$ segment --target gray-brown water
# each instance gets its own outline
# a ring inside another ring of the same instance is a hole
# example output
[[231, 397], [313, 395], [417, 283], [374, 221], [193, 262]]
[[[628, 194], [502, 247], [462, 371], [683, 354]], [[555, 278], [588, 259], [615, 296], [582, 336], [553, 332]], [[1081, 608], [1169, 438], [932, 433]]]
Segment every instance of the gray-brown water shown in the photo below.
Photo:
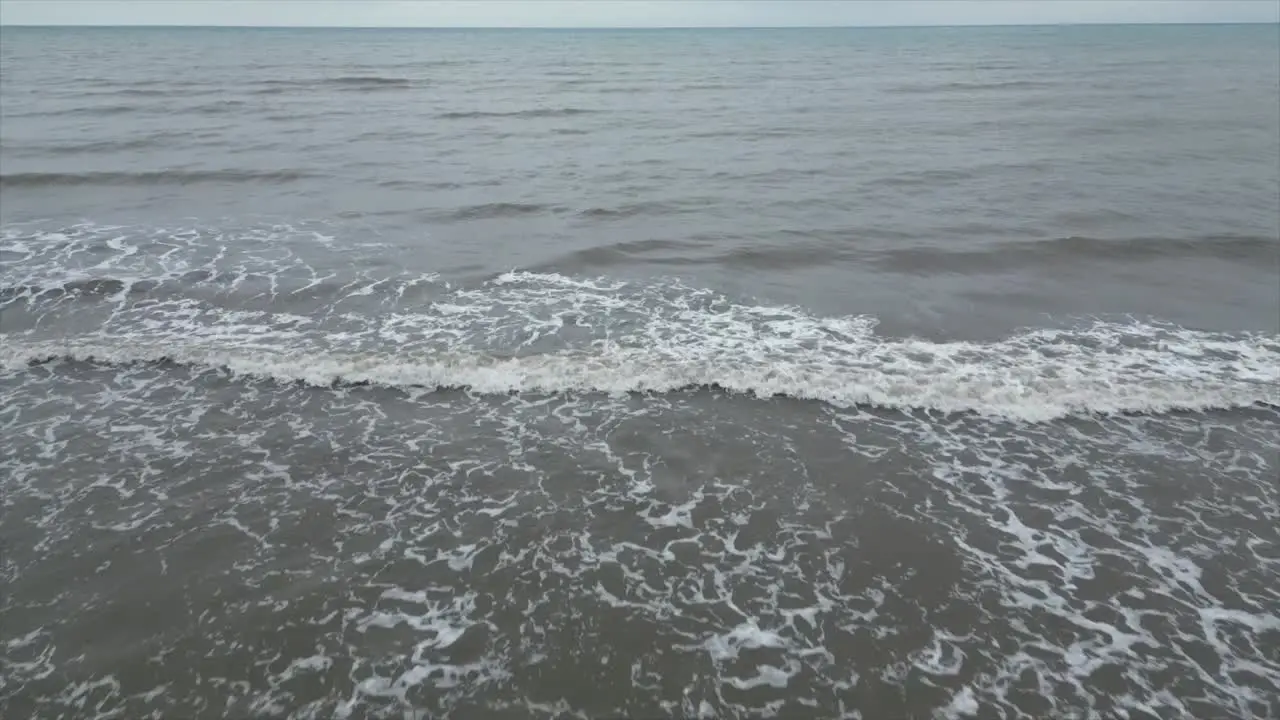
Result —
[[6, 718], [447, 717], [1262, 718], [1280, 714], [1280, 28], [1246, 26], [777, 31], [505, 32], [4, 29], [0, 37], [0, 716]]

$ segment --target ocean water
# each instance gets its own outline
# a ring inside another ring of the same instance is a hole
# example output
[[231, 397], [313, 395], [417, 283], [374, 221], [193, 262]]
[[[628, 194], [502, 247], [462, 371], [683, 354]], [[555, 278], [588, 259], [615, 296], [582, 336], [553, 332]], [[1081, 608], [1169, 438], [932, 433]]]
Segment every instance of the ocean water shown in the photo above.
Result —
[[0, 713], [4, 718], [1144, 718], [1280, 717], [1280, 27], [1168, 27], [669, 31], [396, 31], [4, 28], [0, 42]]

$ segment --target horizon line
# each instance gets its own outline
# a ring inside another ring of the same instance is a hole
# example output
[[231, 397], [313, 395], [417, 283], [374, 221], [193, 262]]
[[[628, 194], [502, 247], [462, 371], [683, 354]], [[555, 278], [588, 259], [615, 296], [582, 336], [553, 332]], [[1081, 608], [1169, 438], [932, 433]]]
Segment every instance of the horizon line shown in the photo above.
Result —
[[911, 24], [861, 25], [701, 25], [645, 26], [607, 26], [603, 25], [581, 26], [540, 26], [536, 25], [506, 26], [418, 25], [306, 25], [248, 24], [160, 24], [110, 23], [86, 24], [60, 23], [1, 23], [0, 28], [131, 29], [277, 29], [300, 30], [638, 30], [811, 30], [834, 29], [995, 28], [1001, 27], [1020, 28], [1065, 27], [1194, 26], [1254, 25], [1267, 26], [1280, 25], [1280, 21], [1225, 20], [1190, 22], [1131, 22], [1097, 21], [1046, 23]]

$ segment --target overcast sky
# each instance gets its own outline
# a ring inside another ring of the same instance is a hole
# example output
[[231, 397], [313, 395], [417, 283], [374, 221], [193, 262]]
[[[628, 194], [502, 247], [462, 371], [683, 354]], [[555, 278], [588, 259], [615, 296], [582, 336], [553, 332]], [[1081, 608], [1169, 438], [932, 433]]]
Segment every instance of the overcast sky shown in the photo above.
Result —
[[1009, 24], [1116, 23], [1280, 22], [1280, 0], [0, 0], [0, 24], [354, 26], [409, 27], [622, 27], [962, 25]]

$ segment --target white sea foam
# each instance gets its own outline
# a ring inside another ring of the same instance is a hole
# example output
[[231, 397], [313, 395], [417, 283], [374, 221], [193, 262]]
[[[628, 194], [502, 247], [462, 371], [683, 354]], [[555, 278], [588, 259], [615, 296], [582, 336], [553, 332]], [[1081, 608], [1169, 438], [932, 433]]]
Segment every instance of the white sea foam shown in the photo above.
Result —
[[1077, 414], [1153, 413], [1280, 404], [1280, 342], [1260, 337], [1229, 337], [1141, 325], [1098, 324], [1076, 331], [1034, 331], [991, 344], [879, 338], [867, 332], [810, 344], [807, 338], [826, 332], [835, 320], [797, 317], [752, 337], [741, 329], [717, 333], [718, 317], [694, 317], [664, 337], [654, 334], [647, 346], [637, 347], [643, 339], [628, 337], [629, 343], [598, 342], [593, 347], [502, 358], [464, 348], [343, 349], [335, 335], [324, 342], [268, 326], [212, 327], [114, 337], [99, 335], [67, 340], [36, 340], [10, 335], [0, 349], [0, 366], [12, 370], [55, 358], [111, 364], [166, 362], [308, 385], [369, 384], [398, 388], [464, 389], [478, 393], [663, 393], [707, 386], [761, 397], [782, 396], [836, 405], [965, 412], [1035, 421]]

